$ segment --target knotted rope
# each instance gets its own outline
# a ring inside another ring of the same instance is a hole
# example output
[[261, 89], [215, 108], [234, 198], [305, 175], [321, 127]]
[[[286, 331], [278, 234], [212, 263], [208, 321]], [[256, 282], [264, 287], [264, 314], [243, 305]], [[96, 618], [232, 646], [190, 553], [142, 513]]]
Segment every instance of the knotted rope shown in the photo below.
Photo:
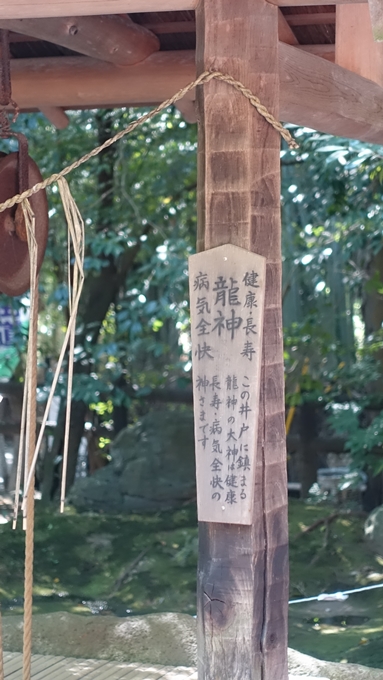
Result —
[[287, 143], [291, 149], [295, 149], [299, 146], [290, 133], [268, 110], [254, 93], [242, 83], [231, 76], [217, 71], [206, 71], [186, 86], [182, 88], [170, 98], [164, 101], [155, 108], [143, 115], [118, 133], [71, 164], [63, 168], [59, 173], [55, 173], [41, 182], [36, 184], [28, 190], [16, 195], [0, 204], [0, 212], [12, 207], [51, 185], [99, 154], [103, 150], [112, 145], [130, 133], [144, 123], [185, 96], [189, 92], [197, 86], [202, 85], [214, 80], [225, 82], [243, 95], [258, 112], [281, 136]]
[[[28, 200], [24, 199], [22, 206], [26, 227], [30, 260], [30, 328], [28, 338], [27, 363], [26, 379], [24, 390], [24, 398], [26, 418], [26, 433], [25, 437], [26, 445], [24, 462], [26, 479], [31, 468], [35, 449], [36, 427], [37, 361], [38, 292], [37, 257], [37, 242], [35, 236], [35, 216]], [[32, 634], [33, 579], [34, 535], [34, 474], [32, 477], [30, 493], [23, 511], [23, 525], [26, 531], [25, 548], [24, 593], [23, 672], [23, 680], [30, 680], [31, 674]]]

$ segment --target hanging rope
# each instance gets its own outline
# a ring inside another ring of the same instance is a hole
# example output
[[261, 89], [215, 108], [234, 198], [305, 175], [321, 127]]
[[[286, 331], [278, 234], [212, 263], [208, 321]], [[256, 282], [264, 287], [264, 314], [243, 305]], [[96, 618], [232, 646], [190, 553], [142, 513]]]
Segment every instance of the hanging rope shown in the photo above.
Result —
[[115, 143], [144, 123], [185, 96], [189, 92], [197, 86], [205, 84], [215, 79], [227, 83], [243, 95], [258, 112], [281, 136], [287, 143], [291, 149], [297, 149], [299, 146], [290, 133], [268, 110], [260, 101], [258, 97], [240, 82], [231, 76], [217, 71], [205, 71], [196, 79], [180, 90], [170, 98], [166, 100], [115, 135], [59, 172], [54, 174], [27, 190], [15, 196], [0, 204], [0, 212], [10, 208], [46, 188], [82, 165], [92, 158], [98, 155], [101, 151]]
[[26, 418], [27, 400], [29, 380], [29, 368], [27, 363], [23, 394], [21, 424], [19, 442], [18, 458], [16, 478], [15, 488], [13, 520], [12, 527], [15, 531], [17, 523], [19, 509], [19, 505], [21, 486], [21, 478], [25, 455], [25, 436]]
[[[27, 199], [22, 202], [22, 207], [26, 227], [30, 260], [30, 324], [27, 355], [27, 386], [25, 396], [26, 408], [26, 447], [24, 461], [26, 475], [28, 474], [32, 464], [35, 447], [36, 429], [36, 403], [37, 381], [37, 340], [38, 306], [37, 248], [37, 243], [35, 237], [35, 216]], [[33, 573], [34, 539], [34, 474], [30, 486], [30, 493], [23, 511], [23, 525], [26, 531], [25, 548], [24, 593], [24, 625], [23, 648], [23, 680], [30, 680], [31, 674], [32, 642]]]

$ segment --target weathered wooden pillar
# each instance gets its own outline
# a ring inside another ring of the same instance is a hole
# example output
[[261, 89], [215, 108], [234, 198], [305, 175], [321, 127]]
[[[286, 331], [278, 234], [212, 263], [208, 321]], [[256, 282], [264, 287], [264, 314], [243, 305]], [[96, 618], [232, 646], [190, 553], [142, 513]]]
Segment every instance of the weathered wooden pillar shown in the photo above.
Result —
[[[200, 522], [200, 548], [198, 585], [199, 680], [287, 680], [288, 545], [287, 526], [287, 489], [285, 447], [281, 298], [280, 182], [279, 165], [280, 138], [277, 132], [256, 113], [247, 100], [224, 83], [213, 81], [197, 94], [200, 123], [199, 146], [198, 249], [203, 251], [229, 242], [267, 257], [266, 294], [258, 443], [257, 447], [254, 516], [252, 526]], [[207, 69], [221, 70], [240, 80], [255, 93], [274, 115], [278, 118], [278, 45], [277, 8], [263, 0], [201, 0], [197, 9], [197, 67], [199, 73]]]

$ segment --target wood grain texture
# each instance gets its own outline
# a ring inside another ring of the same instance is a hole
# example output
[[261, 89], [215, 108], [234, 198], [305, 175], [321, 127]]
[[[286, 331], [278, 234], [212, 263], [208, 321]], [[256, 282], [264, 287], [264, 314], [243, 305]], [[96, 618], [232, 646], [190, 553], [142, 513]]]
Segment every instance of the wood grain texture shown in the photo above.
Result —
[[73, 16], [108, 15], [122, 13], [160, 12], [167, 11], [189, 10], [196, 8], [197, 0], [48, 0], [12, 0], [0, 0], [0, 19], [14, 19]]
[[368, 4], [357, 4], [348, 6], [340, 6], [336, 13], [336, 39], [335, 62], [345, 68], [377, 83], [382, 86], [383, 82], [383, 43], [375, 42], [373, 36], [370, 13]]
[[[22, 110], [34, 110], [49, 106], [69, 109], [158, 104], [194, 79], [196, 75], [194, 51], [157, 52], [141, 63], [127, 68], [85, 57], [71, 57], [20, 59], [11, 61], [13, 95]], [[379, 144], [383, 144], [383, 87], [309, 52], [310, 46], [293, 46], [281, 43], [279, 47], [280, 101], [280, 117], [281, 121], [304, 125], [331, 134], [358, 139]], [[236, 100], [223, 94], [222, 99], [222, 118], [226, 119], [226, 105], [232, 116], [236, 116]], [[241, 133], [243, 123], [239, 119], [237, 127], [233, 124], [228, 144]], [[247, 167], [240, 160], [237, 164], [238, 180], [247, 176]], [[318, 49], [331, 48], [326, 57], [332, 57], [334, 46], [322, 45]], [[255, 82], [253, 86], [255, 94], [259, 94], [259, 83]], [[214, 83], [205, 86], [207, 93], [214, 87]], [[190, 92], [187, 97], [193, 100], [194, 92]]]
[[[258, 442], [255, 454], [255, 484], [253, 524], [249, 527], [218, 524], [200, 523], [200, 555], [198, 575], [198, 613], [199, 679], [207, 680], [287, 680], [287, 607], [288, 593], [287, 502], [281, 314], [281, 289], [279, 135], [247, 105], [244, 99], [221, 83], [213, 82], [210, 87], [196, 93], [201, 123], [199, 142], [198, 250], [209, 249], [225, 243], [231, 243], [266, 257], [266, 291]], [[246, 84], [278, 118], [279, 114], [278, 13], [275, 7], [262, 0], [204, 0], [197, 6], [197, 72], [210, 68], [226, 71]], [[272, 479], [277, 481], [272, 489]]]
[[331, 24], [335, 23], [335, 12], [319, 12], [307, 13], [302, 14], [290, 14], [285, 17], [287, 21], [290, 26], [304, 26], [308, 25], [310, 26]]
[[[272, 4], [283, 7], [284, 6], [288, 7], [309, 6], [319, 6], [348, 4], [352, 4], [358, 2], [359, 4], [361, 0], [298, 0], [266, 0]], [[363, 0], [362, 1], [367, 3], [369, 0]]]
[[[171, 667], [148, 664], [113, 662], [98, 660], [60, 657], [48, 655], [33, 655], [32, 660], [32, 680], [80, 680], [84, 679], [89, 680], [197, 680], [197, 674], [195, 668], [181, 667]], [[5, 652], [4, 659], [5, 678], [15, 680], [22, 680], [22, 654]]]
[[39, 19], [26, 19], [0, 20], [0, 28], [51, 42], [65, 47], [81, 54], [105, 61], [125, 65], [132, 65], [144, 60], [152, 53], [158, 51], [160, 46], [159, 39], [151, 32], [145, 28], [133, 22], [129, 17], [124, 18], [111, 16], [73, 17], [68, 16]]
[[329, 134], [358, 139], [368, 142], [379, 144], [383, 143], [383, 89], [376, 84], [348, 70], [319, 57], [306, 52], [303, 59], [301, 49], [280, 42], [279, 54], [280, 58], [280, 118], [284, 121], [306, 126]]
[[43, 58], [12, 60], [11, 67], [13, 96], [22, 110], [54, 106], [72, 108], [156, 104], [171, 96], [179, 89], [195, 78], [195, 69], [194, 52], [189, 51], [157, 52], [135, 66], [124, 67], [85, 57], [59, 57], [47, 59]]
[[310, 45], [299, 45], [299, 49], [304, 52], [307, 52], [314, 55], [325, 59], [333, 63], [335, 62], [335, 44], [312, 44]]
[[142, 25], [149, 30], [155, 33], [156, 35], [178, 33], [195, 33], [196, 28], [195, 21], [186, 20], [188, 21], [155, 22], [144, 23], [140, 25]]

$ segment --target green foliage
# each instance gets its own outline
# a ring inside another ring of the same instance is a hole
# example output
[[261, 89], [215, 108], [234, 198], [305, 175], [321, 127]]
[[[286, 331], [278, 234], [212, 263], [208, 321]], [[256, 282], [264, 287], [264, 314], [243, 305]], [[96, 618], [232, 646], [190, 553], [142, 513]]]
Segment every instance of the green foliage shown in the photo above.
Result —
[[[38, 509], [36, 520], [34, 611], [40, 613], [62, 610], [89, 616], [100, 611], [97, 602], [102, 606], [102, 613], [115, 613], [121, 616], [162, 611], [177, 611], [196, 614], [197, 532], [195, 507], [190, 505], [174, 512], [124, 517], [89, 514], [78, 515], [68, 511], [63, 515]], [[382, 559], [372, 554], [363, 541], [363, 518], [355, 515], [337, 517], [327, 528], [324, 520], [332, 511], [325, 507], [307, 505], [297, 500], [289, 503], [290, 553], [290, 598], [294, 599], [369, 584], [372, 576], [378, 577], [382, 569]], [[305, 605], [291, 605], [289, 612], [290, 646], [303, 652], [336, 661], [346, 658], [350, 661], [370, 663], [372, 658], [378, 668], [383, 662], [375, 651], [382, 637], [383, 621], [380, 600], [375, 594], [361, 593], [348, 600], [347, 609], [355, 607], [357, 615], [366, 611], [369, 620], [359, 626], [335, 625], [328, 621], [329, 615], [321, 618]], [[9, 525], [0, 525], [0, 596], [3, 615], [22, 613], [24, 537], [21, 527], [14, 533]], [[320, 520], [324, 521], [314, 530], [302, 535], [301, 531]], [[366, 648], [358, 655], [360, 637], [366, 637]], [[367, 641], [374, 653], [369, 657]]]
[[[68, 510], [65, 515], [38, 510], [36, 518], [35, 541], [35, 612], [41, 612], [62, 609], [75, 612], [88, 613], [93, 609], [86, 606], [86, 601], [106, 599], [109, 609], [125, 616], [127, 611], [133, 613], [144, 613], [148, 611], [180, 611], [195, 613], [195, 582], [197, 550], [196, 508], [191, 505], [175, 512], [165, 512], [154, 515], [137, 515], [109, 517], [101, 515], [77, 515]], [[3, 559], [0, 558], [0, 597], [4, 611], [11, 605], [11, 613], [17, 612], [14, 598], [22, 597], [23, 581], [23, 554], [24, 536], [21, 528], [14, 533], [8, 525], [0, 525]]]
[[308, 400], [336, 406], [331, 421], [332, 426], [345, 437], [355, 465], [362, 469], [366, 466], [378, 473], [382, 468], [378, 451], [380, 438], [380, 415], [372, 420], [365, 416], [365, 409], [375, 404], [379, 411], [382, 400], [381, 382], [383, 345], [380, 324], [383, 320], [383, 274], [375, 260], [382, 247], [382, 228], [381, 224], [383, 168], [380, 149], [357, 141], [337, 139], [303, 128], [294, 128], [294, 133], [301, 145], [297, 151], [282, 150], [282, 201], [283, 217], [285, 358], [287, 403], [292, 406]]
[[363, 415], [361, 407], [352, 403], [344, 405], [342, 409], [339, 404], [333, 410], [329, 420], [330, 424], [336, 433], [346, 438], [346, 447], [349, 451], [352, 457], [354, 466], [358, 469], [369, 468], [375, 476], [383, 471], [383, 414], [381, 413], [374, 417], [368, 425], [363, 424]]
[[[121, 381], [139, 386], [161, 384], [190, 373], [188, 348], [184, 349], [182, 339], [188, 328], [187, 259], [194, 250], [196, 226], [195, 196], [196, 184], [196, 128], [184, 122], [178, 111], [169, 109], [152, 121], [141, 126], [126, 138], [71, 174], [69, 183], [86, 225], [85, 289], [78, 322], [75, 357], [76, 365], [73, 398], [89, 404], [110, 401], [115, 405], [130, 402], [121, 388]], [[30, 152], [46, 176], [70, 163], [139, 117], [142, 112], [137, 109], [119, 109], [112, 111], [70, 112], [70, 124], [67, 129], [59, 131], [52, 128], [41, 115], [19, 116], [18, 125], [30, 138]], [[41, 362], [57, 356], [68, 318], [67, 273], [65, 259], [66, 228], [57, 189], [54, 185], [49, 191], [50, 234], [47, 252], [40, 278], [42, 301], [39, 340]], [[28, 295], [22, 301], [28, 305]], [[65, 387], [65, 375], [60, 386]]]
[[[74, 399], [86, 402], [101, 419], [113, 420], [113, 409], [118, 406], [132, 407], [128, 386], [145, 393], [158, 385], [190, 384], [191, 375], [187, 273], [187, 258], [194, 250], [196, 227], [196, 126], [187, 125], [176, 110], [168, 110], [71, 174], [70, 186], [86, 222], [86, 282], [77, 331]], [[285, 332], [286, 391], [288, 406], [309, 400], [325, 403], [358, 404], [362, 410], [376, 399], [377, 390], [370, 387], [381, 377], [382, 332], [377, 322], [374, 327], [366, 310], [372, 301], [382, 308], [383, 274], [372, 264], [382, 245], [381, 223], [383, 166], [380, 148], [355, 141], [337, 139], [303, 128], [293, 128], [301, 148], [282, 151], [283, 281], [283, 308]], [[70, 113], [70, 127], [57, 132], [38, 114], [19, 117], [19, 125], [30, 137], [31, 152], [46, 176], [82, 155], [141, 115], [141, 110], [121, 109], [110, 111], [82, 111]], [[42, 303], [39, 343], [42, 361], [55, 360], [68, 320], [65, 251], [66, 228], [56, 187], [49, 191], [51, 229], [47, 254], [41, 276]], [[20, 337], [19, 356], [24, 353], [24, 338]], [[12, 303], [27, 305], [27, 296]], [[66, 387], [64, 374], [59, 387]]]

